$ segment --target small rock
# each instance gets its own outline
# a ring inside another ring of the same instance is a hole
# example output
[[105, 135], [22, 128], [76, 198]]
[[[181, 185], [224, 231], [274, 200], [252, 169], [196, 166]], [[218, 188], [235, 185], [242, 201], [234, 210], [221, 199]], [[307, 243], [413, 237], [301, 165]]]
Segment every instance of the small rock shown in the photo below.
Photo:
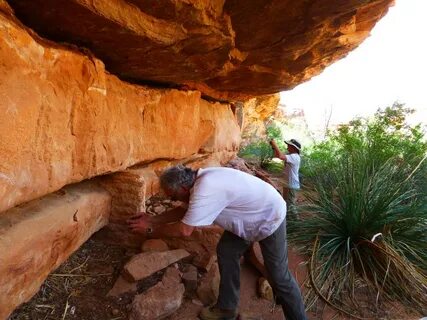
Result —
[[149, 239], [145, 241], [144, 242], [141, 247], [141, 251], [144, 252], [161, 252], [168, 251], [169, 249], [168, 245], [163, 240], [159, 239]]
[[112, 289], [108, 292], [107, 296], [111, 296], [118, 297], [123, 294], [126, 293], [130, 292], [135, 293], [137, 292], [137, 284], [134, 282], [129, 282], [121, 276], [119, 276], [114, 285]]
[[168, 199], [166, 199], [161, 202], [164, 204], [171, 204], [172, 201]]
[[113, 310], [112, 308], [111, 314], [114, 316], [116, 316], [120, 314], [120, 310], [115, 308]]
[[260, 297], [270, 301], [274, 301], [274, 296], [272, 288], [269, 283], [264, 277], [260, 277], [258, 280], [258, 290]]
[[197, 290], [197, 294], [201, 302], [205, 305], [209, 305], [214, 304], [217, 300], [219, 292], [220, 277], [218, 265], [215, 263], [207, 274], [200, 280], [200, 284]]
[[188, 296], [192, 296], [195, 292], [197, 290], [198, 278], [198, 272], [196, 267], [191, 265], [190, 264], [187, 271], [183, 273], [182, 278], [183, 282], [185, 286], [186, 292]]
[[181, 273], [178, 269], [173, 267], [168, 267], [170, 268], [167, 268], [163, 276], [162, 281], [165, 285], [170, 286], [174, 284], [178, 284], [181, 283]]
[[208, 253], [200, 254], [202, 255], [197, 255], [193, 260], [193, 264], [197, 267], [207, 272], [210, 270], [213, 265], [217, 260], [217, 259], [216, 255], [213, 255], [207, 252]]
[[166, 209], [163, 205], [159, 205], [155, 207], [154, 207], [153, 211], [157, 214], [161, 214], [166, 211]]
[[172, 201], [171, 204], [173, 207], [178, 207], [182, 206], [183, 203], [180, 201]]

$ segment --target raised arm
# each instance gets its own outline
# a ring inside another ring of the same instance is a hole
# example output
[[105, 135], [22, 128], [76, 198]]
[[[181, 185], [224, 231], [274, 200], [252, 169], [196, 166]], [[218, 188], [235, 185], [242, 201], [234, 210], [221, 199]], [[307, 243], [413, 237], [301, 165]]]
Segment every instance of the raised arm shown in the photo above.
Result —
[[285, 161], [286, 163], [286, 155], [283, 153], [281, 153], [275, 141], [274, 140], [270, 140], [270, 144], [273, 149], [274, 155], [274, 157], [276, 157], [280, 159]]

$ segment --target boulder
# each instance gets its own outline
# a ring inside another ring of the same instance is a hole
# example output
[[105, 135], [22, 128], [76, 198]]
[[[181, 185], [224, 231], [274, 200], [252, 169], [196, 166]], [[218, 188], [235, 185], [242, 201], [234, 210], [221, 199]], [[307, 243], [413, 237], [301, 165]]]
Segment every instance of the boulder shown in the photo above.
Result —
[[136, 293], [137, 291], [137, 283], [135, 282], [130, 282], [126, 280], [123, 276], [119, 276], [116, 281], [112, 289], [108, 292], [107, 296], [119, 297], [123, 294], [128, 293]]
[[161, 239], [148, 239], [143, 242], [141, 249], [142, 252], [161, 252], [168, 251], [169, 249], [168, 244], [167, 246], [166, 242]]
[[132, 320], [153, 320], [164, 319], [176, 311], [181, 305], [183, 298], [185, 289], [183, 284], [180, 281], [180, 276], [179, 272], [176, 268], [170, 267], [165, 273], [161, 282], [160, 282], [142, 294], [136, 296], [134, 299], [129, 319]]
[[127, 280], [132, 281], [137, 281], [145, 278], [160, 270], [165, 268], [170, 265], [180, 260], [189, 256], [190, 254], [186, 251], [182, 249], [177, 249], [179, 250], [174, 250], [162, 252], [146, 252], [136, 255], [128, 262], [126, 264], [123, 269], [123, 275]]
[[200, 283], [197, 290], [197, 294], [201, 302], [205, 305], [210, 305], [216, 303], [218, 297], [220, 280], [219, 268], [217, 264], [214, 264], [208, 273], [207, 273], [200, 279]]
[[177, 248], [184, 249], [200, 259], [205, 259], [202, 257], [215, 255], [216, 251], [216, 247], [219, 240], [223, 233], [223, 229], [217, 226], [214, 225], [206, 227], [199, 227], [195, 228], [193, 232], [190, 236], [183, 238], [165, 238], [164, 241], [166, 241], [171, 248]]
[[0, 216], [0, 319], [6, 319], [11, 312], [20, 304], [29, 300], [39, 289], [46, 277], [72, 254], [76, 250], [95, 232], [107, 224], [111, 206], [111, 198], [108, 192], [93, 183], [86, 182], [67, 187], [40, 199], [32, 201], [4, 212]]

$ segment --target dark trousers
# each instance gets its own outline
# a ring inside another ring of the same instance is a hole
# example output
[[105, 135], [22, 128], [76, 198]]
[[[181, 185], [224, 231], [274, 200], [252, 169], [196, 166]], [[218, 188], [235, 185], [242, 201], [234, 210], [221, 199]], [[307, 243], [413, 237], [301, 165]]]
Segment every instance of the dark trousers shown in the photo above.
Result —
[[[287, 320], [307, 320], [304, 305], [299, 287], [288, 268], [287, 246], [286, 233], [286, 225], [285, 220], [276, 231], [270, 236], [259, 242], [262, 252], [266, 269], [268, 273], [273, 290], [275, 294], [277, 303], [282, 305], [283, 311]], [[236, 310], [239, 302], [240, 288], [240, 259], [251, 243], [225, 230], [217, 246], [218, 263], [221, 277], [218, 301], [217, 306], [222, 309], [229, 309]]]

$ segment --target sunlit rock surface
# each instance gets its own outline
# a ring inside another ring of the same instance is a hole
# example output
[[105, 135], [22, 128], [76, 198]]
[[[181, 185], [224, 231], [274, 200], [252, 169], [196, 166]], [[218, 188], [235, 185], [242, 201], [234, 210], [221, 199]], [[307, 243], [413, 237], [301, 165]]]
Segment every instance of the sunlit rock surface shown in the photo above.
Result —
[[57, 41], [64, 41], [88, 48], [104, 61], [109, 71], [125, 79], [147, 83], [191, 88], [200, 90], [205, 94], [218, 99], [243, 99], [254, 96], [274, 93], [292, 88], [318, 74], [327, 66], [343, 57], [366, 38], [375, 24], [387, 11], [393, 0], [266, 0], [260, 1], [234, 0], [73, 0], [7, 0], [20, 19], [42, 35]]
[[126, 83], [105, 72], [103, 63], [94, 57], [45, 41], [30, 33], [22, 26], [0, 11], [0, 137], [0, 212], [23, 202], [31, 200], [59, 189], [65, 185], [87, 179], [95, 176], [125, 169], [135, 164], [160, 159], [180, 160], [196, 154], [222, 154], [226, 157], [237, 151], [240, 141], [240, 130], [230, 105], [210, 102], [201, 98], [200, 91], [180, 91], [173, 89], [154, 89]]

